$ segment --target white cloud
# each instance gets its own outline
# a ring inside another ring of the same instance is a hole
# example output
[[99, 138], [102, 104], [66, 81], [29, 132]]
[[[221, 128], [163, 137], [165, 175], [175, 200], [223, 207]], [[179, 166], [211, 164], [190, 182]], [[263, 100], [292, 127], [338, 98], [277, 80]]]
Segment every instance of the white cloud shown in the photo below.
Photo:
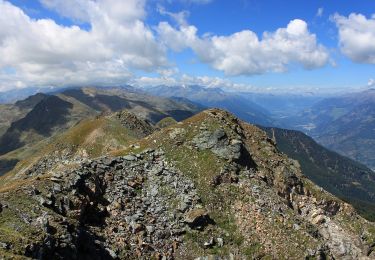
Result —
[[375, 15], [368, 19], [364, 15], [360, 14], [356, 14], [352, 13], [347, 17], [336, 14], [332, 18], [338, 28], [339, 38], [339, 43], [342, 53], [354, 61], [360, 63], [364, 63], [375, 64]]
[[[165, 48], [157, 42], [153, 32], [142, 21], [145, 15], [144, 8], [144, 0], [126, 0], [126, 7], [124, 1], [108, 0], [99, 0], [95, 1], [87, 0], [41, 0], [44, 5], [67, 17], [88, 23], [92, 27], [88, 30], [84, 30], [77, 26], [62, 26], [49, 19], [31, 19], [19, 8], [6, 1], [0, 0], [0, 77], [9, 81], [0, 81], [0, 90], [4, 90], [16, 81], [26, 85], [68, 85], [91, 84], [121, 84], [130, 77], [130, 70], [134, 69], [149, 70], [155, 70], [168, 65]], [[1, 72], [3, 68], [11, 68], [16, 71], [11, 75]]]
[[[220, 88], [228, 92], [237, 92], [239, 91], [244, 92], [261, 93], [284, 94], [295, 94], [310, 95], [320, 93], [320, 94], [324, 93], [329, 94], [345, 92], [341, 87], [334, 88], [327, 86], [323, 86], [319, 87], [310, 85], [289, 85], [285, 86], [281, 85], [260, 86], [256, 86], [249, 83], [239, 83], [219, 77], [195, 76], [184, 74], [180, 74], [169, 77], [141, 77], [132, 79], [131, 84], [137, 87], [144, 88], [163, 85], [163, 86], [167, 86], [172, 88], [176, 86], [192, 86], [196, 85], [207, 88]], [[359, 90], [353, 87], [352, 91], [357, 91]], [[347, 88], [345, 91], [349, 91]]]
[[165, 78], [166, 77], [170, 77], [177, 74], [178, 72], [179, 74], [179, 72], [178, 68], [169, 68], [167, 69], [163, 69], [157, 70], [157, 71], [161, 77]]
[[132, 82], [135, 86], [144, 87], [156, 86], [163, 85], [172, 87], [177, 86], [186, 86], [197, 85], [202, 86], [208, 88], [215, 88], [219, 87], [223, 89], [232, 90], [241, 90], [245, 89], [248, 90], [253, 88], [247, 84], [241, 84], [235, 83], [229, 80], [218, 77], [198, 76], [193, 76], [185, 74], [181, 74], [183, 75], [178, 75], [162, 77], [140, 77], [133, 80]]
[[161, 15], [165, 15], [170, 17], [177, 22], [178, 25], [182, 26], [186, 26], [187, 24], [187, 18], [190, 14], [187, 10], [176, 13], [170, 12], [166, 10], [163, 6], [159, 5], [157, 6], [157, 10]]
[[317, 43], [316, 36], [308, 31], [307, 25], [304, 21], [296, 19], [291, 21], [286, 28], [281, 28], [273, 32], [264, 32], [261, 40], [254, 32], [247, 30], [241, 31], [228, 36], [205, 36], [201, 37], [197, 35], [198, 30], [195, 26], [189, 25], [182, 25], [177, 29], [165, 22], [160, 22], [157, 29], [161, 38], [166, 45], [175, 51], [180, 51], [186, 48], [190, 48], [195, 52], [202, 62], [208, 63], [214, 68], [222, 71], [229, 75], [247, 75], [260, 74], [268, 72], [278, 72], [287, 71], [289, 64], [299, 64], [307, 69], [311, 69], [324, 66], [329, 60], [329, 55], [326, 49], [321, 45]]
[[[171, 13], [160, 7], [159, 12], [172, 18], [177, 21], [178, 29], [165, 22], [160, 22], [155, 31], [145, 24], [146, 12], [146, 0], [39, 0], [44, 7], [50, 9], [82, 26], [64, 26], [51, 19], [32, 19], [18, 7], [5, 0], [0, 0], [0, 91], [14, 87], [37, 86], [98, 85], [115, 85], [127, 83], [133, 76], [132, 71], [140, 69], [145, 71], [158, 72], [161, 76], [160, 81], [172, 82], [179, 69], [171, 68], [167, 58], [168, 47], [177, 52], [190, 47], [202, 62], [209, 64], [215, 69], [223, 71], [228, 75], [247, 75], [285, 71], [293, 64], [298, 64], [308, 69], [320, 67], [326, 64], [329, 56], [325, 48], [317, 43], [316, 36], [308, 31], [307, 24], [301, 20], [292, 20], [286, 28], [281, 28], [273, 32], [265, 32], [260, 39], [253, 31], [245, 30], [226, 36], [204, 34], [200, 36], [196, 27], [188, 24], [187, 19], [189, 12]], [[183, 76], [184, 81], [199, 84], [211, 85], [221, 81], [213, 78], [198, 77], [193, 80]], [[206, 0], [179, 0], [188, 3], [202, 4], [210, 2]], [[156, 81], [155, 79], [144, 77], [145, 81]]]
[[368, 85], [367, 83], [368, 87], [374, 87], [375, 85], [375, 80], [372, 78], [371, 77], [368, 81]]
[[316, 15], [318, 17], [322, 17], [324, 12], [324, 8], [323, 7], [319, 7], [321, 8], [318, 8]]
[[94, 0], [96, 1], [88, 0], [39, 0], [41, 4], [48, 8], [57, 12], [61, 15], [67, 17], [90, 23], [95, 22], [95, 18], [106, 16], [107, 19], [115, 20], [118, 22], [130, 22], [135, 20], [144, 18], [146, 14], [145, 11], [145, 0], [128, 0], [124, 1], [112, 0]]
[[81, 0], [67, 0], [63, 1], [57, 0], [40, 0], [40, 2], [43, 6], [47, 8], [55, 11], [61, 15], [65, 17], [73, 18], [74, 19], [78, 21], [85, 22], [89, 22], [90, 20], [90, 15], [88, 10], [92, 8], [92, 4], [94, 4], [89, 1]]

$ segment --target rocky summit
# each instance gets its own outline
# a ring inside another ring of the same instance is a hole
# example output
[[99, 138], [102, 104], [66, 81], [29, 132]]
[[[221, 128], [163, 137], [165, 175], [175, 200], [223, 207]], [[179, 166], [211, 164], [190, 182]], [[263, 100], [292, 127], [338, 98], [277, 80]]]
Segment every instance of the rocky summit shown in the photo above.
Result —
[[[101, 149], [101, 154], [87, 152], [86, 142], [74, 143], [75, 153], [67, 153], [50, 144], [46, 144], [48, 153], [39, 153], [18, 163], [14, 170], [1, 177], [0, 182], [0, 259], [213, 259], [375, 259], [375, 224], [366, 220], [356, 213], [353, 207], [320, 188], [302, 174], [299, 163], [278, 151], [275, 141], [259, 128], [241, 121], [227, 112], [212, 108], [179, 123], [160, 124], [157, 128], [125, 111], [104, 117], [108, 120], [117, 120], [119, 126], [111, 136], [122, 131], [133, 133], [122, 137], [125, 141], [114, 149]], [[103, 137], [107, 128], [101, 127]], [[66, 132], [61, 138], [68, 141]], [[77, 133], [78, 124], [72, 133]], [[102, 122], [113, 122], [96, 118]]]

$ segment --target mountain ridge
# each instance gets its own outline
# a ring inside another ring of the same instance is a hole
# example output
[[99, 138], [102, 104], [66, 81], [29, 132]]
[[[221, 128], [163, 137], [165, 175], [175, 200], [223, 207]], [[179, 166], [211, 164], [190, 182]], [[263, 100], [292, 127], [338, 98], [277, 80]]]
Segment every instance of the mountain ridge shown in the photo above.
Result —
[[219, 88], [207, 88], [196, 85], [170, 87], [161, 85], [162, 86], [140, 88], [142, 90], [155, 96], [178, 97], [186, 98], [192, 101], [207, 107], [216, 107], [230, 111], [242, 119], [249, 122], [262, 125], [272, 125], [273, 120], [266, 109], [244, 97], [236, 94], [227, 92]]
[[[86, 256], [92, 259], [125, 259], [142, 258], [191, 259], [212, 256], [224, 258], [252, 258], [269, 257], [297, 259], [303, 257], [350, 258], [372, 259], [375, 239], [375, 225], [358, 216], [352, 207], [316, 186], [302, 175], [298, 162], [279, 153], [273, 141], [260, 129], [244, 122], [224, 111], [216, 109], [209, 109], [179, 123], [170, 125], [143, 138], [132, 139], [125, 147], [111, 152], [104, 157], [86, 158], [74, 155], [70, 159], [63, 154], [57, 156], [50, 152], [25, 168], [29, 170], [12, 172], [0, 178], [0, 202], [2, 210], [0, 214], [0, 230], [6, 230], [6, 236], [0, 235], [0, 242], [5, 245], [4, 249], [0, 247], [0, 253], [10, 257], [20, 255], [45, 259], [58, 257], [74, 259]], [[21, 206], [24, 214], [17, 214]]]

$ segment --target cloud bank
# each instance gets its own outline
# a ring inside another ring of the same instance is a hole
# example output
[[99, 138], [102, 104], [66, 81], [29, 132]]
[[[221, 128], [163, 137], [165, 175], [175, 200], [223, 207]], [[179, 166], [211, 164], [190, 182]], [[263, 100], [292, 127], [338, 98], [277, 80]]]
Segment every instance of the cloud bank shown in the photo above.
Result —
[[367, 19], [364, 15], [352, 13], [347, 17], [336, 14], [332, 18], [336, 25], [338, 29], [339, 42], [339, 46], [343, 54], [345, 55], [355, 62], [362, 63], [375, 64], [375, 15]]
[[297, 19], [291, 21], [286, 28], [281, 28], [273, 32], [264, 32], [261, 40], [254, 32], [247, 30], [241, 31], [228, 36], [207, 36], [199, 37], [198, 30], [195, 26], [182, 24], [178, 29], [172, 27], [169, 23], [161, 22], [158, 27], [158, 32], [165, 45], [175, 51], [180, 51], [186, 48], [191, 48], [196, 54], [202, 62], [210, 64], [214, 68], [232, 76], [239, 75], [245, 75], [262, 74], [268, 72], [285, 72], [290, 64], [297, 64], [302, 66], [306, 69], [311, 69], [324, 66], [329, 60], [329, 54], [325, 47], [317, 43], [316, 36], [308, 31], [307, 24], [302, 20]]
[[142, 20], [145, 15], [144, 6], [144, 1], [136, 0], [119, 1], [113, 0], [100, 0], [96, 1], [84, 0], [42, 0], [42, 4], [66, 17], [83, 22], [89, 23], [91, 29], [85, 30], [77, 26], [63, 26], [50, 19], [32, 19], [19, 8], [6, 1], [0, 0], [0, 61], [0, 68], [11, 68], [13, 73], [1, 73], [1, 79], [8, 78], [7, 85], [11, 85], [21, 81], [25, 85], [46, 85], [121, 84], [131, 76], [129, 69], [139, 69], [147, 71], [152, 71], [168, 64], [164, 47], [158, 43], [153, 32]]
[[[156, 28], [152, 28], [146, 24], [147, 11], [147, 0], [129, 0], [125, 1], [111, 0], [39, 0], [43, 6], [72, 21], [72, 26], [59, 24], [52, 19], [33, 19], [20, 8], [4, 0], [0, 0], [0, 91], [16, 87], [37, 86], [106, 85], [119, 85], [128, 83], [134, 76], [134, 71], [157, 72], [163, 77], [165, 73], [178, 70], [171, 65], [173, 61], [168, 60], [168, 51], [178, 52], [190, 48], [203, 64], [205, 63], [229, 76], [262, 74], [269, 72], [285, 72], [292, 66], [300, 66], [306, 69], [312, 69], [324, 66], [329, 61], [329, 54], [325, 47], [318, 43], [316, 36], [309, 31], [306, 22], [298, 19], [290, 21], [288, 25], [273, 32], [264, 32], [260, 39], [254, 32], [248, 30], [240, 31], [228, 36], [214, 35], [199, 35], [197, 27], [190, 25], [186, 20], [189, 12], [172, 13], [160, 8], [160, 13], [171, 17], [177, 21], [178, 26], [174, 27], [168, 22], [160, 21]], [[179, 0], [195, 4], [205, 4], [211, 2], [204, 0]]]

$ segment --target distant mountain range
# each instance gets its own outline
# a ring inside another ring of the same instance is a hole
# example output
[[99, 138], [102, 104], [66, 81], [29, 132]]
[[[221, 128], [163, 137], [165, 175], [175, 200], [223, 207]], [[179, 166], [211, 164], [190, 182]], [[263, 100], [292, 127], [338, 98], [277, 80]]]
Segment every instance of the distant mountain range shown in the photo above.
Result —
[[366, 165], [375, 170], [375, 90], [371, 89], [363, 92], [349, 94], [332, 98], [323, 99], [298, 116], [294, 118], [294, 124], [289, 124], [290, 128], [298, 129], [303, 131], [313, 137], [320, 143], [325, 146]]
[[171, 87], [167, 86], [158, 86], [152, 87], [143, 88], [144, 91], [153, 95], [174, 98], [186, 98], [192, 101], [207, 107], [214, 107], [224, 109], [230, 111], [243, 120], [252, 123], [266, 126], [270, 126], [274, 125], [274, 120], [270, 112], [265, 108], [250, 100], [247, 96], [233, 93], [226, 92], [219, 88], [208, 88], [201, 86], [175, 86]]
[[28, 87], [24, 88], [14, 88], [16, 89], [0, 92], [0, 105], [3, 104], [8, 104], [13, 103], [17, 101], [25, 99], [38, 93], [51, 93], [56, 91], [60, 91], [61, 93], [62, 89], [61, 88], [49, 87], [40, 88], [36, 87]]
[[288, 118], [298, 115], [302, 111], [304, 111], [325, 98], [327, 96], [309, 93], [305, 94], [285, 93], [287, 94], [280, 93], [276, 94], [268, 93], [261, 93], [243, 92], [237, 93], [247, 99], [255, 103], [268, 111], [271, 115], [273, 119], [274, 125], [278, 125], [282, 126], [288, 124]]

